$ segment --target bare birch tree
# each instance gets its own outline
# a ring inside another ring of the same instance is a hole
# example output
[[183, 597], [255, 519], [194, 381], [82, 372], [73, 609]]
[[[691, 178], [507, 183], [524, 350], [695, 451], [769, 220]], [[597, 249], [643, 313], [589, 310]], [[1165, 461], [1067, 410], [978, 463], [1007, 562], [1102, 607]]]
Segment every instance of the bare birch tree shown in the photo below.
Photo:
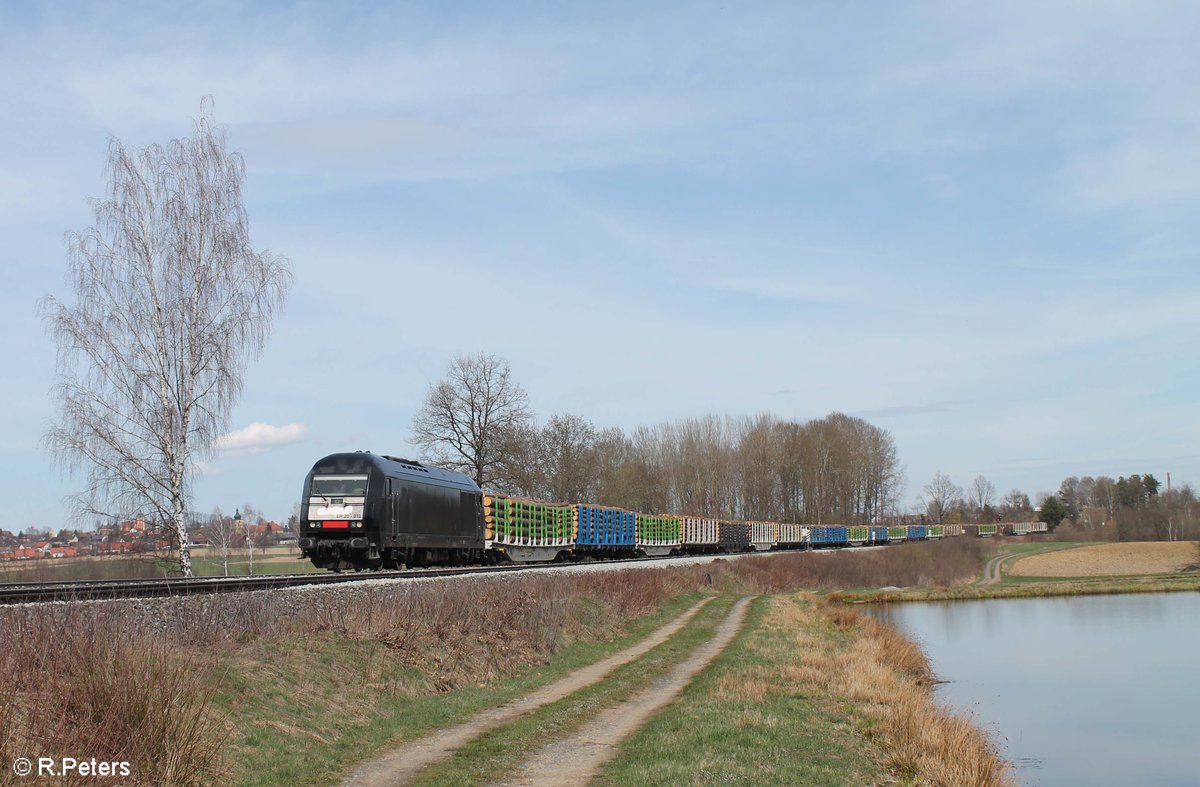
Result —
[[287, 258], [252, 248], [242, 194], [245, 171], [241, 156], [226, 150], [226, 132], [214, 124], [207, 100], [194, 124], [194, 136], [136, 150], [113, 138], [107, 154], [108, 195], [92, 202], [95, 225], [68, 237], [68, 274], [74, 302], [45, 297], [40, 310], [58, 346], [59, 382], [54, 390], [60, 415], [45, 436], [45, 444], [67, 471], [86, 474], [86, 486], [74, 499], [78, 512], [114, 516], [133, 511], [148, 511], [174, 532], [182, 574], [193, 575], [185, 518], [195, 461], [212, 453], [215, 439], [228, 428], [229, 411], [241, 395], [244, 369], [263, 350], [275, 311], [283, 307], [293, 278]]
[[458, 356], [450, 363], [445, 379], [430, 388], [423, 406], [413, 420], [413, 441], [433, 463], [452, 468], [469, 475], [482, 487], [504, 479], [505, 441], [517, 433], [528, 429], [530, 418], [527, 393], [512, 378], [508, 362], [494, 356], [480, 353], [472, 356]]

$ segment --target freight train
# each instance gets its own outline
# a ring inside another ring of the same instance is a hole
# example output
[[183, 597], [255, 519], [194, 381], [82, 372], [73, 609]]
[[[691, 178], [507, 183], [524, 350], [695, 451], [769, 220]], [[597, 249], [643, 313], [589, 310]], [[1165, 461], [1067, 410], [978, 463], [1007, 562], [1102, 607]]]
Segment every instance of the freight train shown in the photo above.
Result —
[[395, 457], [360, 451], [332, 454], [316, 462], [305, 479], [301, 502], [299, 549], [315, 566], [335, 570], [395, 569], [403, 567], [476, 563], [562, 561], [583, 559], [740, 552], [873, 545], [944, 538], [965, 533], [962, 525], [880, 526], [808, 525], [733, 521], [701, 517], [641, 514], [611, 507], [578, 503], [555, 504], [481, 491], [474, 481], [463, 474]]

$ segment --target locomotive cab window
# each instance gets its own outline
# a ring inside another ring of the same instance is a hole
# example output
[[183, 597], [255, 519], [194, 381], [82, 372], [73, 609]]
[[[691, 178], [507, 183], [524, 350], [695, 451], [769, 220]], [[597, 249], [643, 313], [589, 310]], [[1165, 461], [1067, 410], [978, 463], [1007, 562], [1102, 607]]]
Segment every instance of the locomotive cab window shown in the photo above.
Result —
[[311, 495], [327, 497], [365, 497], [367, 485], [367, 475], [344, 475], [342, 476], [314, 476], [312, 483]]

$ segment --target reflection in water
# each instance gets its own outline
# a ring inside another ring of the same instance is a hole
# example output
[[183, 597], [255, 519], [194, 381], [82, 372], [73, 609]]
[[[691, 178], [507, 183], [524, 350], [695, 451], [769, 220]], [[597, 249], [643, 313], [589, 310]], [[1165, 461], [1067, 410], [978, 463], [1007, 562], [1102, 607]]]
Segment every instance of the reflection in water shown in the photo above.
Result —
[[1001, 744], [1023, 783], [1033, 785], [1200, 785], [1200, 735], [1196, 731], [1196, 713], [1200, 711], [1200, 593], [1184, 593], [907, 604], [872, 609], [873, 613], [900, 626], [923, 644], [940, 678], [951, 681], [938, 687], [939, 697], [955, 707], [969, 709]]

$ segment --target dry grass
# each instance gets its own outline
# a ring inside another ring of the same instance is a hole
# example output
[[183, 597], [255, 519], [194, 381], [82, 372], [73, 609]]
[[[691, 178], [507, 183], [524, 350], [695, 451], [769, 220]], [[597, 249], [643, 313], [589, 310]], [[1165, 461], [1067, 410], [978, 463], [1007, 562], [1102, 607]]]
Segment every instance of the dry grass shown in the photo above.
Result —
[[839, 590], [890, 586], [907, 587], [947, 587], [969, 584], [976, 579], [985, 560], [995, 549], [994, 545], [983, 540], [961, 537], [932, 542], [902, 544], [874, 550], [843, 550], [833, 554], [800, 552], [716, 562], [693, 570], [711, 576], [712, 586], [725, 590], [763, 594], [787, 593], [799, 589]]
[[1167, 573], [1179, 571], [1196, 561], [1196, 549], [1190, 542], [1123, 542], [1101, 544], [1034, 555], [1018, 559], [1009, 566], [1007, 573], [1014, 576], [1046, 577], [1131, 576], [1135, 575]]
[[[933, 694], [929, 662], [919, 646], [894, 627], [812, 594], [774, 597], [750, 646], [761, 659], [755, 668], [727, 671], [713, 684], [713, 697], [733, 708], [742, 708], [732, 722], [737, 729], [771, 727], [776, 722], [769, 709], [783, 707], [812, 714], [825, 727], [819, 735], [831, 747], [849, 733], [842, 720], [868, 739], [867, 747], [899, 783], [944, 787], [1000, 787], [1014, 784], [1010, 770], [986, 734], [965, 716], [938, 705]], [[780, 698], [791, 698], [791, 704], [778, 702]], [[854, 768], [844, 762], [835, 768]]]
[[798, 644], [802, 666], [788, 677], [846, 698], [864, 718], [864, 732], [882, 746], [884, 764], [905, 782], [951, 787], [1013, 784], [1010, 770], [986, 735], [966, 717], [937, 705], [930, 689], [931, 677], [927, 659], [916, 644], [890, 626], [860, 615], [856, 611], [820, 600], [800, 604], [794, 599], [779, 599], [767, 620], [773, 625], [792, 629], [811, 628], [814, 621], [824, 621], [847, 638], [842, 648], [817, 646], [811, 634], [800, 635]]
[[[207, 709], [214, 692], [204, 683], [205, 663], [179, 650], [128, 631], [120, 637], [91, 625], [94, 621], [79, 613], [72, 621], [75, 625], [55, 630], [8, 632], [0, 646], [0, 761], [10, 763], [17, 757], [47, 757], [132, 763], [130, 779], [110, 779], [75, 776], [59, 780], [64, 784], [209, 784], [221, 781], [220, 745], [224, 742], [223, 730]], [[5, 768], [0, 784], [6, 784], [12, 774]]]
[[[214, 710], [213, 697], [243, 679], [280, 684], [323, 668], [306, 657], [318, 644], [330, 648], [382, 643], [390, 656], [367, 663], [354, 696], [427, 696], [467, 686], [481, 686], [522, 674], [576, 640], [611, 640], [632, 620], [655, 612], [666, 599], [703, 589], [776, 594], [797, 589], [958, 583], [974, 577], [982, 560], [981, 545], [963, 538], [948, 542], [894, 547], [881, 551], [832, 555], [798, 554], [724, 561], [700, 567], [643, 569], [564, 576], [496, 577], [457, 581], [344, 587], [335, 592], [273, 592], [132, 602], [39, 605], [0, 609], [0, 763], [21, 756], [83, 756], [132, 762], [132, 784], [220, 783], [231, 762], [222, 759], [235, 732], [230, 720]], [[789, 680], [812, 679], [808, 669], [787, 676]], [[360, 712], [361, 706], [346, 704], [347, 719]], [[15, 777], [4, 767], [0, 785]], [[762, 684], [738, 690], [767, 691]]]
[[[653, 613], [663, 601], [703, 584], [703, 579], [687, 572], [644, 570], [565, 577], [506, 577], [473, 582], [436, 582], [349, 589], [342, 593], [261, 593], [138, 602], [25, 606], [0, 610], [0, 761], [10, 763], [17, 757], [70, 757], [131, 762], [133, 773], [123, 784], [185, 785], [221, 783], [230, 763], [222, 760], [236, 726], [214, 709], [213, 696], [243, 682], [285, 686], [300, 673], [320, 680], [325, 667], [312, 661], [313, 652], [382, 642], [391, 656], [368, 663], [343, 711], [347, 720], [361, 714], [373, 695], [428, 695], [516, 676], [577, 639], [603, 640], [617, 636], [631, 619]], [[15, 775], [6, 767], [0, 773], [0, 784], [9, 784]], [[86, 778], [80, 783], [105, 784], [104, 779]]]

